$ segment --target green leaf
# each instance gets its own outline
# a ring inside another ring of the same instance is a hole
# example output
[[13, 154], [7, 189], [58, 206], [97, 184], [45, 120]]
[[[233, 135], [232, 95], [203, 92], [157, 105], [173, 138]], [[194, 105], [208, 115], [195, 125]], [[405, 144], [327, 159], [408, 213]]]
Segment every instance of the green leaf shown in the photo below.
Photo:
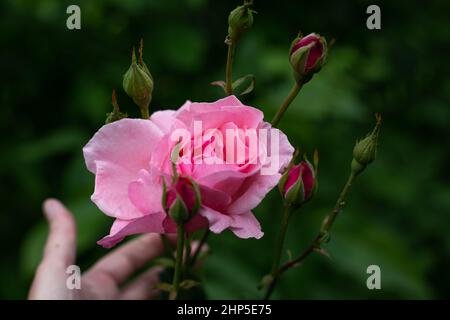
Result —
[[233, 82], [232, 87], [233, 91], [239, 92], [239, 95], [243, 96], [253, 91], [254, 90], [255, 82], [255, 76], [251, 74], [242, 77]]
[[269, 274], [266, 274], [261, 280], [258, 286], [258, 290], [261, 290], [267, 287], [271, 284], [273, 280], [273, 276]]
[[184, 289], [186, 290], [197, 286], [201, 284], [199, 282], [194, 280], [186, 279], [187, 280], [183, 280], [180, 284], [180, 288]]
[[173, 268], [174, 266], [174, 260], [170, 258], [166, 257], [158, 257], [160, 258], [156, 258], [154, 261], [155, 264], [161, 266], [168, 268]]
[[158, 283], [154, 285], [154, 288], [165, 292], [171, 292], [173, 287], [172, 284], [166, 283], [165, 283], [161, 282], [163, 283]]
[[216, 80], [218, 81], [214, 81], [210, 83], [210, 84], [214, 86], [218, 86], [222, 88], [225, 93], [226, 93], [226, 82], [222, 80]]
[[214, 86], [218, 86], [224, 88], [226, 87], [226, 82], [222, 80], [216, 80], [218, 81], [214, 81], [210, 83], [210, 84]]

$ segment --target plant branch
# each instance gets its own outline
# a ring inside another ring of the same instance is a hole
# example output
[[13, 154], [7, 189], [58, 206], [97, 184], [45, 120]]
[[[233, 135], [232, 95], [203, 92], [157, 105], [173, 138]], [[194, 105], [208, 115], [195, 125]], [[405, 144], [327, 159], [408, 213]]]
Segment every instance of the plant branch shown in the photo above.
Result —
[[201, 252], [202, 248], [206, 242], [210, 232], [208, 228], [203, 234], [197, 247], [193, 255], [191, 261], [190, 259], [190, 264], [191, 266], [195, 266], [195, 264]]
[[175, 269], [174, 274], [172, 291], [169, 296], [170, 300], [175, 300], [177, 297], [180, 283], [182, 275], [182, 268], [183, 256], [185, 236], [185, 227], [183, 222], [177, 224], [177, 251], [175, 265]]
[[321, 229], [312, 244], [298, 257], [284, 264], [279, 270], [279, 274], [281, 274], [288, 270], [292, 267], [300, 263], [305, 259], [313, 252], [319, 249], [322, 244], [328, 240], [329, 232], [334, 223], [334, 222], [338, 215], [341, 211], [345, 204], [345, 200], [350, 189], [356, 176], [352, 170], [347, 181], [338, 198], [336, 202], [335, 206], [330, 214], [326, 216], [322, 223]]
[[292, 212], [292, 208], [286, 205], [284, 212], [280, 230], [277, 241], [275, 249], [275, 253], [272, 267], [270, 277], [271, 275], [271, 280], [270, 285], [267, 292], [266, 291], [265, 299], [269, 298], [276, 284], [279, 273], [278, 269], [279, 267], [285, 239], [288, 225], [290, 216]]
[[235, 49], [235, 45], [231, 40], [227, 43], [228, 47], [227, 57], [226, 72], [226, 86], [225, 90], [227, 95], [231, 95], [233, 93], [232, 82], [233, 82], [232, 77], [232, 68], [234, 56]]
[[295, 84], [281, 106], [280, 107], [271, 122], [271, 123], [273, 127], [277, 127], [281, 119], [288, 108], [289, 106], [298, 94], [302, 86], [302, 85], [297, 82]]

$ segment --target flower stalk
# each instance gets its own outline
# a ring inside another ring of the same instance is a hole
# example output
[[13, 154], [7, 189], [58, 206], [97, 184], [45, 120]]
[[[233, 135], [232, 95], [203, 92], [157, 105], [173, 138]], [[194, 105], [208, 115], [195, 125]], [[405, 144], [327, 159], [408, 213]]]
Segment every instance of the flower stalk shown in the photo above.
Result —
[[279, 123], [289, 106], [296, 97], [300, 91], [302, 87], [302, 84], [296, 81], [290, 92], [278, 110], [271, 122], [272, 127], [277, 127]]
[[175, 264], [174, 279], [173, 277], [172, 291], [169, 296], [170, 300], [176, 300], [178, 295], [181, 280], [183, 271], [183, 260], [185, 241], [185, 226], [184, 222], [177, 222], [177, 250]]
[[272, 286], [274, 287], [278, 277], [279, 273], [279, 266], [281, 259], [282, 254], [286, 235], [290, 217], [293, 210], [291, 206], [285, 206], [283, 217], [275, 249], [275, 253], [271, 271], [270, 276], [270, 282], [269, 289], [266, 294], [266, 299], [268, 298], [273, 290]]
[[235, 45], [232, 41], [227, 43], [228, 47], [227, 57], [226, 70], [226, 85], [225, 90], [227, 95], [231, 95], [233, 93], [232, 82], [233, 84], [232, 75], [232, 68], [234, 57], [235, 49]]

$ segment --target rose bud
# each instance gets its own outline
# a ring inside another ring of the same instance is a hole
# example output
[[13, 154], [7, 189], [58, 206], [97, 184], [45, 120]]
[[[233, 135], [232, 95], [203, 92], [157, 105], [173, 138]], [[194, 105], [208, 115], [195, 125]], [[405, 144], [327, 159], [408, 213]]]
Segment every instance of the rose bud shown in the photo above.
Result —
[[253, 13], [254, 11], [249, 8], [253, 5], [253, 0], [245, 0], [243, 5], [239, 6], [231, 12], [228, 18], [228, 22], [229, 26], [228, 31], [228, 37], [231, 43], [236, 42], [241, 36], [241, 35], [251, 27], [253, 23]]
[[154, 84], [153, 79], [147, 67], [142, 59], [142, 53], [143, 45], [141, 40], [141, 45], [139, 51], [139, 61], [137, 61], [134, 48], [132, 54], [132, 61], [131, 65], [125, 74], [123, 78], [123, 87], [125, 91], [133, 100], [139, 107], [141, 111], [142, 117], [146, 119], [149, 118], [149, 114], [148, 107], [151, 101]]
[[168, 215], [177, 223], [182, 223], [186, 222], [197, 213], [200, 207], [201, 199], [199, 188], [197, 184], [191, 179], [184, 177], [179, 177], [175, 183], [167, 190], [164, 182], [163, 187], [163, 196], [162, 201], [163, 207]]
[[325, 64], [327, 52], [327, 44], [325, 39], [319, 35], [314, 33], [312, 33], [304, 37], [300, 34], [292, 43], [289, 55], [290, 62], [293, 68], [296, 81], [303, 84], [307, 82], [312, 78], [313, 74], [318, 72], [322, 67]]
[[372, 132], [368, 134], [365, 138], [357, 142], [353, 150], [352, 170], [356, 175], [362, 172], [368, 164], [372, 163], [375, 160], [376, 156], [378, 142], [378, 138], [381, 125], [381, 116], [378, 114], [376, 114], [376, 124]]
[[279, 188], [285, 202], [285, 205], [293, 207], [298, 207], [311, 199], [317, 188], [316, 171], [309, 161], [305, 159], [298, 164], [291, 167], [284, 173], [279, 183]]

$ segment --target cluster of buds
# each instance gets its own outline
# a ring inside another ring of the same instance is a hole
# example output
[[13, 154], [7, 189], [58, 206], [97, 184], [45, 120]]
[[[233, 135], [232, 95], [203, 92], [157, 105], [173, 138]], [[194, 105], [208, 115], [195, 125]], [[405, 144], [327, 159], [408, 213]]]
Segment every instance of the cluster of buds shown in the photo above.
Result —
[[237, 42], [244, 32], [248, 30], [253, 24], [253, 15], [254, 11], [250, 8], [253, 4], [253, 0], [245, 0], [243, 5], [237, 7], [237, 8], [230, 12], [228, 19], [228, 39], [226, 39], [232, 43]]
[[293, 208], [297, 208], [310, 200], [317, 190], [317, 178], [316, 180], [318, 157], [315, 151], [314, 158], [314, 167], [305, 156], [304, 159], [297, 164], [295, 164], [295, 155], [292, 162], [279, 181], [279, 189], [283, 197], [285, 206]]
[[300, 33], [292, 43], [289, 53], [289, 60], [294, 71], [294, 75], [297, 82], [303, 84], [311, 80], [312, 76], [319, 71], [326, 62], [327, 52], [327, 43], [324, 37], [314, 33], [312, 33], [304, 37]]
[[140, 109], [142, 115], [144, 119], [149, 117], [148, 107], [152, 99], [152, 94], [154, 85], [152, 76], [143, 60], [142, 56], [143, 52], [143, 43], [141, 39], [141, 44], [139, 50], [139, 60], [136, 59], [135, 51], [133, 48], [132, 55], [132, 62], [128, 70], [124, 75], [123, 80], [123, 87], [125, 91], [133, 100]]
[[201, 197], [199, 188], [196, 182], [190, 178], [186, 177], [176, 177], [175, 181], [173, 181], [171, 186], [168, 189], [165, 183], [163, 183], [163, 189], [162, 204], [165, 211], [176, 223], [185, 223], [198, 212], [201, 202]]

